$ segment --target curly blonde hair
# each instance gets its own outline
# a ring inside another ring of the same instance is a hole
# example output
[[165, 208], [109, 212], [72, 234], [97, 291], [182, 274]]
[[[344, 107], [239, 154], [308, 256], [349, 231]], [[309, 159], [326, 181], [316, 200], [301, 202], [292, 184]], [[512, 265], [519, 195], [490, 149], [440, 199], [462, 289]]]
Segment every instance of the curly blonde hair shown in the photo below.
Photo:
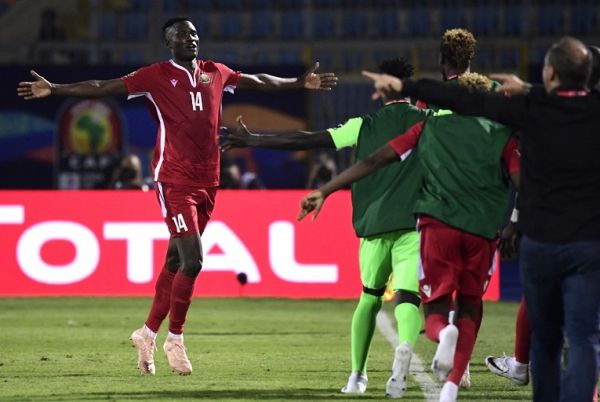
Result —
[[493, 86], [493, 82], [487, 77], [483, 75], [469, 72], [463, 74], [458, 77], [458, 81], [459, 85], [474, 88], [483, 91], [490, 92]]
[[468, 68], [474, 55], [475, 51], [476, 41], [472, 33], [464, 29], [450, 29], [443, 34], [440, 49], [441, 54], [448, 63], [457, 68], [465, 70]]

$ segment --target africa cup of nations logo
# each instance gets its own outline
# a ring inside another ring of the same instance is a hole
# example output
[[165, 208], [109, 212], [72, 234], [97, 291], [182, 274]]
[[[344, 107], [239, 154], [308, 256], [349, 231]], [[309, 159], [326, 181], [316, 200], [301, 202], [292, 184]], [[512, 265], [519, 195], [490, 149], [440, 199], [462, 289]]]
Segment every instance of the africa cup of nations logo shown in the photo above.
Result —
[[60, 143], [59, 147], [62, 152], [80, 155], [97, 155], [118, 152], [122, 144], [121, 122], [116, 107], [103, 100], [79, 100], [68, 105], [60, 116], [58, 123]]

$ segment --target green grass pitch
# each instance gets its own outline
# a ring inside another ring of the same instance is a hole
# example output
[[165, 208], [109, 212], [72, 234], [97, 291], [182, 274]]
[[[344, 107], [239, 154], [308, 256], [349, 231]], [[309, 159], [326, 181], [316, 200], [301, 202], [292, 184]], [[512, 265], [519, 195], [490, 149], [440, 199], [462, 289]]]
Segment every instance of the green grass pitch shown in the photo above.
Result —
[[[392, 346], [376, 331], [369, 359], [369, 388], [363, 396], [349, 398], [339, 392], [349, 373], [349, 327], [355, 301], [255, 299], [195, 299], [190, 310], [186, 330], [186, 343], [194, 368], [192, 376], [184, 377], [171, 374], [161, 348], [166, 328], [159, 335], [155, 377], [140, 376], [136, 368], [136, 354], [128, 339], [131, 332], [143, 323], [150, 301], [146, 298], [14, 298], [0, 300], [0, 401], [147, 401], [196, 400], [230, 401], [279, 400], [311, 401], [326, 400], [384, 400], [385, 388], [393, 356]], [[483, 323], [471, 366], [473, 388], [459, 392], [459, 399], [474, 401], [531, 400], [530, 388], [512, 385], [508, 380], [494, 376], [482, 364], [486, 354], [513, 353], [515, 303], [486, 303]], [[421, 334], [416, 350], [426, 366], [430, 363], [435, 346]], [[425, 399], [412, 377], [409, 389], [401, 401], [421, 401]], [[391, 312], [391, 305], [387, 302], [384, 309]]]

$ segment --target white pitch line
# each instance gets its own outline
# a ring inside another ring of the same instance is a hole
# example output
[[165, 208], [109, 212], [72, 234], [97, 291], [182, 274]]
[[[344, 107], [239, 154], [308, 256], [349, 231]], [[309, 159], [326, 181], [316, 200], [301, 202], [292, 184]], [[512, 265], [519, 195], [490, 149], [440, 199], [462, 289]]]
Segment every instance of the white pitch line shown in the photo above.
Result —
[[[419, 356], [415, 353], [413, 353], [409, 369], [409, 372], [412, 374], [423, 393], [426, 402], [437, 402], [439, 399], [439, 395], [441, 390], [440, 386], [436, 383], [426, 371], [423, 363]], [[385, 312], [380, 311], [376, 318], [377, 327], [394, 349], [399, 346], [398, 336], [390, 318]]]

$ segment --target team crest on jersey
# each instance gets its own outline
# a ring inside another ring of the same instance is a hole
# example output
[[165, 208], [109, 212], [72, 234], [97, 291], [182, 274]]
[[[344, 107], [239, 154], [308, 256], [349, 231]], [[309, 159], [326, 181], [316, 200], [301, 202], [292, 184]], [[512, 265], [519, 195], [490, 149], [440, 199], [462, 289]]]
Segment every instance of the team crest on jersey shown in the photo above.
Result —
[[200, 82], [203, 84], [209, 84], [211, 81], [210, 77], [206, 74], [205, 73], [201, 73], [200, 76]]
[[170, 80], [170, 81], [174, 88], [177, 84], [178, 82], [178, 80], [174, 79], [172, 79]]

